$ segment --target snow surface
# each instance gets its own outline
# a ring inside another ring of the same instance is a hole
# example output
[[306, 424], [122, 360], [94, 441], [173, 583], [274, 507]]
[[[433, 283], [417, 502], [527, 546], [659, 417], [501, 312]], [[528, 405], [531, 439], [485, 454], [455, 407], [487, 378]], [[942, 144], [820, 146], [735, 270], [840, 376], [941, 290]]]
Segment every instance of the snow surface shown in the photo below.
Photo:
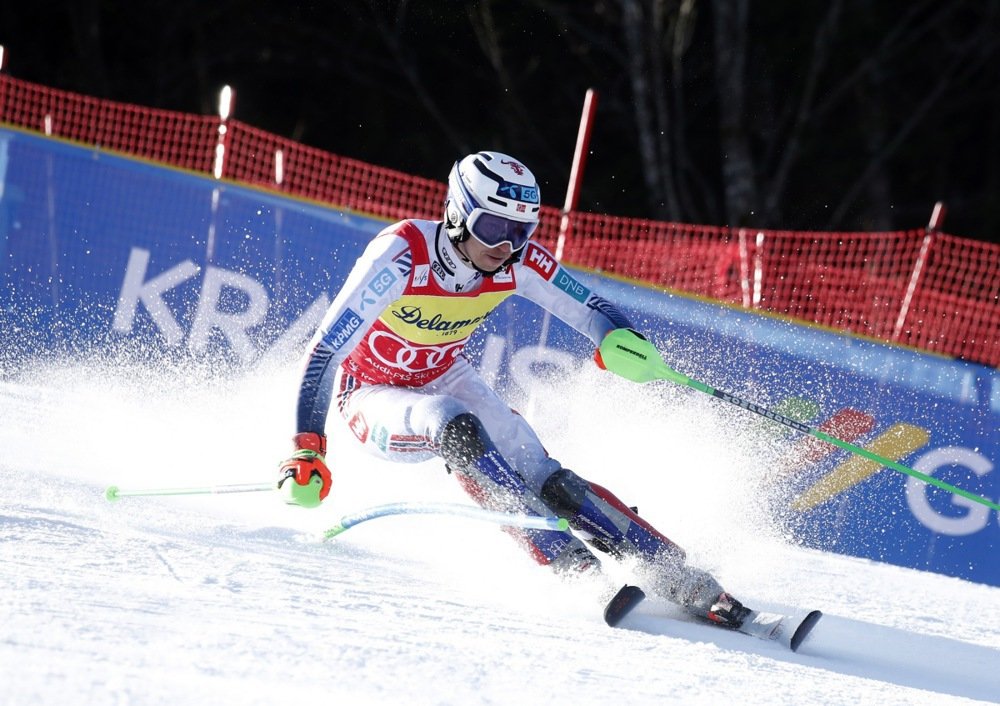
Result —
[[[549, 452], [583, 475], [610, 488], [688, 550], [691, 561], [714, 572], [729, 590], [757, 608], [791, 611], [819, 607], [826, 615], [799, 651], [682, 619], [675, 608], [649, 601], [618, 630], [604, 625], [594, 585], [565, 583], [533, 564], [497, 526], [457, 517], [425, 515], [374, 519], [325, 544], [316, 537], [347, 513], [390, 501], [469, 502], [438, 462], [393, 467], [363, 456], [344, 438], [333, 438], [335, 487], [329, 502], [314, 511], [284, 506], [272, 493], [104, 500], [104, 487], [147, 488], [270, 481], [289, 444], [296, 379], [295, 365], [234, 376], [188, 367], [61, 362], [6, 374], [0, 385], [0, 466], [4, 478], [0, 508], [0, 704], [463, 704], [941, 704], [1000, 701], [1000, 588], [792, 546], [761, 510], [768, 446], [753, 434], [746, 417], [680, 391], [634, 386], [589, 368], [549, 388], [529, 406]], [[609, 573], [627, 578], [626, 568], [610, 566]]]

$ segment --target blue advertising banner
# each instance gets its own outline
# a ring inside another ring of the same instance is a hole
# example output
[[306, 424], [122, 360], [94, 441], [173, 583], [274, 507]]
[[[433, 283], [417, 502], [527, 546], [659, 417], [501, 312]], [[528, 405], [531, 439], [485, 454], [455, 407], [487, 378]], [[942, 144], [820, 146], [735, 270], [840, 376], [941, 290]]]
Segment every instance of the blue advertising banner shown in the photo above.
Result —
[[152, 165], [17, 132], [0, 129], [0, 321], [5, 333], [4, 357], [85, 351], [97, 344], [147, 352], [218, 356], [237, 363], [249, 362], [290, 334], [312, 329], [364, 245], [385, 223]]
[[[386, 222], [0, 127], [0, 370], [16, 369], [19, 361], [38, 356], [86, 354], [96, 351], [192, 357], [240, 366], [271, 356], [297, 356], [366, 243]], [[635, 323], [655, 341], [670, 365], [685, 374], [997, 502], [1000, 498], [1000, 371], [881, 344], [561, 267], [554, 280], [576, 297], [594, 288], [624, 308]], [[1000, 585], [1000, 519], [996, 512], [825, 444], [793, 434], [781, 441], [771, 510], [807, 545]], [[504, 389], [514, 390], [525, 360], [590, 359], [590, 343], [527, 301], [511, 298], [490, 319], [471, 347], [481, 368]], [[516, 316], [536, 320], [540, 326], [513, 326]], [[348, 331], [352, 321], [345, 319], [333, 331]]]

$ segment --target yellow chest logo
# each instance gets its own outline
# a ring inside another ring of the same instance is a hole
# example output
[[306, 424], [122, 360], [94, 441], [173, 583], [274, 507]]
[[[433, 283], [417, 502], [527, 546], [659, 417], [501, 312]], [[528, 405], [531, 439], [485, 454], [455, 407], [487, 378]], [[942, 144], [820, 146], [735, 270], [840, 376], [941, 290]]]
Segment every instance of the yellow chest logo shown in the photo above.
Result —
[[414, 343], [428, 345], [467, 339], [489, 313], [501, 303], [513, 291], [484, 292], [476, 297], [416, 295], [405, 295], [394, 302], [380, 317], [383, 324], [400, 336]]

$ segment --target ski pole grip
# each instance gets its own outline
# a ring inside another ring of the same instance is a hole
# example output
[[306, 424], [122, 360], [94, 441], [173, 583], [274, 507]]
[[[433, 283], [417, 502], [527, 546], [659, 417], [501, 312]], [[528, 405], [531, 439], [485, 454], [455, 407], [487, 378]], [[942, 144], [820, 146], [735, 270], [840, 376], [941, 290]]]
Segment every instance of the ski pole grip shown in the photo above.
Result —
[[608, 333], [599, 346], [600, 355], [605, 367], [612, 372], [631, 381], [641, 383], [662, 379], [685, 385], [689, 382], [688, 378], [667, 366], [656, 347], [642, 336], [630, 329], [620, 328]]

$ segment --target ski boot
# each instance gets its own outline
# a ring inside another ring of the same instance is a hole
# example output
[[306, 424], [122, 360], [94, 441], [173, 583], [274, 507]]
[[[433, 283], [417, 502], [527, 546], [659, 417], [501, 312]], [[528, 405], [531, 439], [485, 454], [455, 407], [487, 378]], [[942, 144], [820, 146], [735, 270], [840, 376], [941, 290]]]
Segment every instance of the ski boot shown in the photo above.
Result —
[[752, 611], [727, 593], [723, 591], [704, 617], [722, 627], [737, 629], [741, 628]]
[[752, 611], [726, 592], [712, 575], [700, 569], [688, 565], [681, 560], [663, 570], [656, 588], [660, 595], [682, 606], [692, 615], [705, 619], [722, 627], [739, 629]]

